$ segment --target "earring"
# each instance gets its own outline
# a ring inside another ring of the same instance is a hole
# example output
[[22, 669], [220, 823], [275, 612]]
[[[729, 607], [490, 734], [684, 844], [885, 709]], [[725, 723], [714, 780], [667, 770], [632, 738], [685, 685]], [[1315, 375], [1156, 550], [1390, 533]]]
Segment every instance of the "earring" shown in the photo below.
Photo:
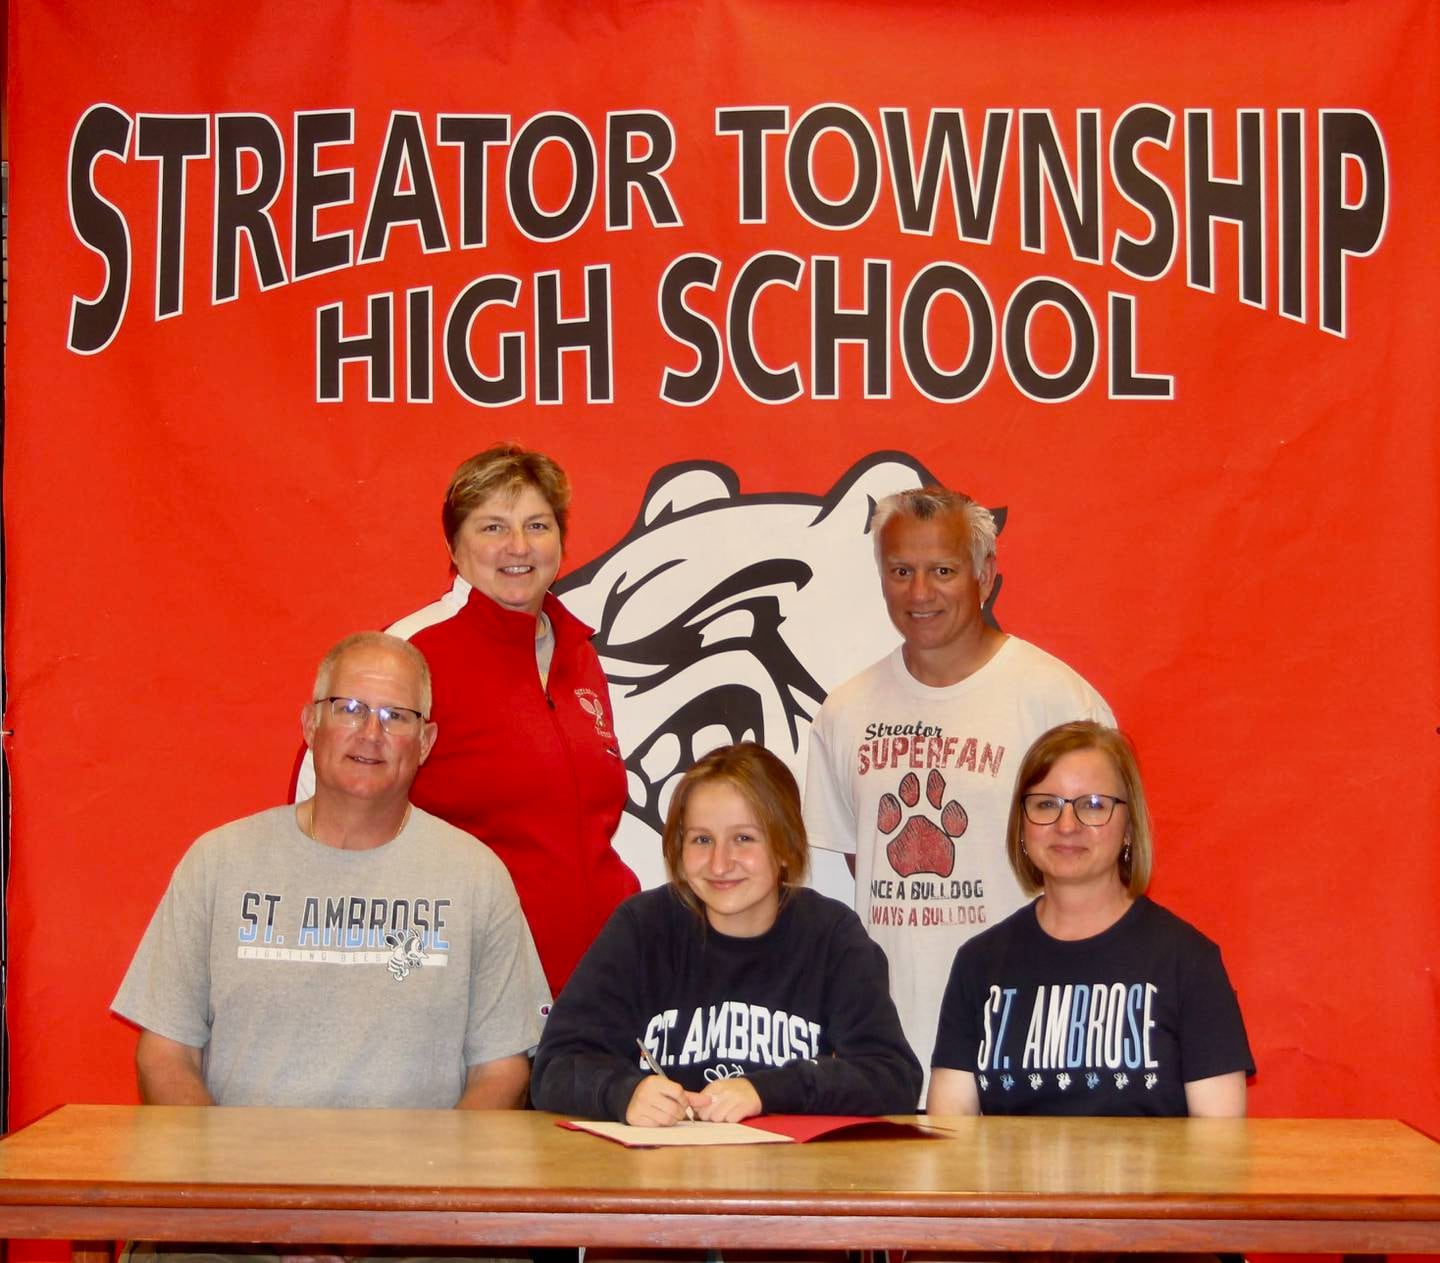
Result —
[[1128, 837], [1123, 846], [1121, 856], [1122, 862], [1129, 863], [1131, 856], [1131, 844]]

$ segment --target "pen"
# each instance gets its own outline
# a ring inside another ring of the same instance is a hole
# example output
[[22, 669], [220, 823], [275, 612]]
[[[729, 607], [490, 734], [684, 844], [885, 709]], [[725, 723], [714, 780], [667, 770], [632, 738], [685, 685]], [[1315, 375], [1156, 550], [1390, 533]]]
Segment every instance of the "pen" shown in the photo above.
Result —
[[[646, 1064], [651, 1071], [662, 1079], [669, 1079], [657, 1060], [641, 1039], [637, 1037], [636, 1041]], [[688, 1102], [685, 1106], [685, 1116], [687, 1121], [696, 1122], [694, 1112]]]

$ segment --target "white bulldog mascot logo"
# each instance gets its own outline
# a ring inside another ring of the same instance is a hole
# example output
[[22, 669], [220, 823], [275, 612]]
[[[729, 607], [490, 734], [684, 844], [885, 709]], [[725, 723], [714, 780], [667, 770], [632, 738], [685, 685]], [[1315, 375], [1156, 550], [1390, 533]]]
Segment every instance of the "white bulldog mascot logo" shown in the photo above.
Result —
[[[608, 551], [561, 580], [554, 589], [575, 614], [597, 630], [593, 641], [609, 681], [620, 745], [626, 756], [631, 798], [616, 839], [616, 847], [646, 888], [665, 881], [658, 839], [674, 781], [697, 757], [728, 742], [750, 739], [765, 744], [803, 780], [810, 721], [829, 691], [891, 650], [898, 641], [879, 593], [869, 520], [876, 501], [897, 491], [936, 481], [918, 460], [901, 453], [880, 451], [859, 461], [824, 496], [783, 492], [741, 495], [737, 475], [725, 465], [699, 461], [674, 464], [656, 472], [631, 531]], [[852, 901], [853, 883], [839, 854], [815, 852], [813, 881], [827, 893]]]

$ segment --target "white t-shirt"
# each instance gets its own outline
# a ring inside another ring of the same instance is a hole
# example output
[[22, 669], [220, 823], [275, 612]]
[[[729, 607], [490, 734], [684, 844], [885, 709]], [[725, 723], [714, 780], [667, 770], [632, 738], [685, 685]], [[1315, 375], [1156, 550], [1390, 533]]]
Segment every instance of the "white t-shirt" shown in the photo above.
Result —
[[1114, 724], [1109, 706], [1083, 678], [1056, 658], [1012, 635], [983, 667], [957, 684], [937, 688], [920, 683], [908, 671], [899, 648], [831, 693], [812, 726], [804, 809], [810, 844], [855, 855], [857, 914], [889, 959], [891, 988], [908, 1041], [927, 1068], [934, 1045], [939, 1005], [955, 952], [968, 938], [1010, 915], [1025, 902], [1005, 857], [1004, 840], [1011, 795], [1020, 761], [1033, 741], [1054, 725], [1081, 718]]

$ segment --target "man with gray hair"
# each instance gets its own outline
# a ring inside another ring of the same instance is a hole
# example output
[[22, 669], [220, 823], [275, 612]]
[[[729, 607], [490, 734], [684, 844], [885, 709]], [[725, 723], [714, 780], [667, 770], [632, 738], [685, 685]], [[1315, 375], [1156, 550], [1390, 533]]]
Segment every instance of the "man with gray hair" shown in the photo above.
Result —
[[1078, 718], [1114, 724], [1110, 710], [1098, 693], [1063, 662], [987, 621], [984, 610], [996, 583], [995, 523], [990, 511], [965, 495], [933, 486], [890, 495], [879, 503], [870, 519], [882, 593], [902, 645], [830, 694], [812, 726], [803, 811], [811, 844], [845, 853], [856, 880], [856, 911], [890, 960], [890, 986], [909, 1042], [926, 1068], [934, 1046], [939, 1006], [955, 952], [965, 940], [1016, 910], [1025, 901], [1005, 858], [1005, 831], [1016, 770], [1028, 746], [1051, 726]]
[[418, 1108], [517, 1108], [525, 1101], [529, 1063], [550, 997], [508, 872], [484, 843], [409, 804], [410, 783], [435, 742], [428, 667], [413, 644], [369, 631], [345, 638], [325, 656], [300, 722], [317, 771], [314, 797], [233, 822], [199, 838], [179, 863], [113, 1004], [115, 1012], [142, 1027], [136, 1054], [139, 1088], [145, 1103]]

